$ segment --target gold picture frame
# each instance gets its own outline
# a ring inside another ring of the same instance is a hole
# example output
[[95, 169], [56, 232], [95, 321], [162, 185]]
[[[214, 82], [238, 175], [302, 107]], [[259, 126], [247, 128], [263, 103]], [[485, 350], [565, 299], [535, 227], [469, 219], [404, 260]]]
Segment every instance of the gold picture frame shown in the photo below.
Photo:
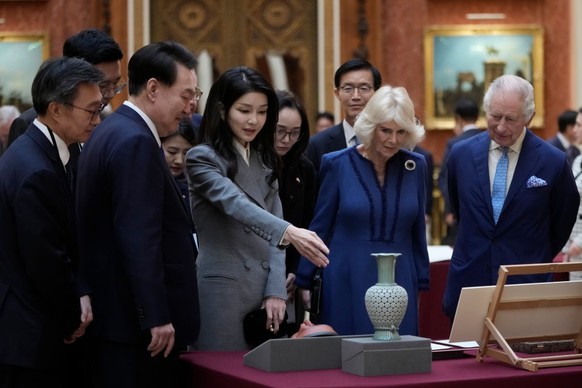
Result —
[[[544, 78], [543, 55], [543, 28], [539, 25], [457, 25], [451, 26], [439, 25], [426, 27], [424, 35], [425, 69], [425, 124], [428, 129], [451, 129], [455, 126], [453, 113], [455, 102], [461, 98], [471, 98], [481, 106], [485, 91], [492, 80], [503, 74], [517, 74], [528, 80], [534, 87], [536, 111], [531, 127], [544, 127]], [[484, 126], [485, 120], [482, 113], [478, 124]]]
[[49, 43], [47, 34], [43, 33], [22, 33], [0, 32], [0, 105], [16, 105], [21, 112], [32, 106], [31, 85], [39, 67], [49, 56]]

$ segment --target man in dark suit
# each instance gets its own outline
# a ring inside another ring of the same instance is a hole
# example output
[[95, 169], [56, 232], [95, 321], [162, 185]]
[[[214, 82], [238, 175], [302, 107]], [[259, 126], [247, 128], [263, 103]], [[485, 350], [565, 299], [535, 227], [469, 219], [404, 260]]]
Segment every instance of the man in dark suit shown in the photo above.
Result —
[[79, 370], [72, 368], [79, 357], [75, 340], [81, 336], [92, 319], [90, 301], [87, 295], [80, 298], [75, 280], [78, 258], [72, 191], [67, 177], [68, 145], [86, 141], [99, 121], [99, 114], [103, 108], [99, 86], [104, 74], [82, 59], [56, 58], [47, 61], [41, 66], [32, 84], [33, 103], [38, 116], [25, 133], [6, 152], [0, 160], [0, 233], [2, 240], [0, 249], [0, 387], [82, 387], [85, 381]]
[[100, 387], [176, 387], [180, 382], [178, 353], [197, 339], [199, 327], [199, 311], [195, 261], [197, 253], [191, 232], [192, 225], [180, 192], [166, 164], [159, 139], [174, 133], [180, 121], [192, 115], [192, 102], [198, 100], [201, 93], [197, 86], [196, 61], [191, 52], [175, 42], [160, 42], [145, 46], [136, 52], [129, 61], [129, 99], [99, 126], [85, 145], [79, 161], [77, 196], [77, 205], [80, 252], [80, 273], [91, 294], [95, 319], [91, 332], [96, 345], [92, 351], [96, 385]]
[[558, 133], [552, 138], [548, 139], [548, 143], [553, 145], [565, 153], [570, 164], [571, 164], [578, 155], [580, 155], [580, 151], [577, 145], [579, 142], [582, 135], [579, 133], [579, 129], [576, 125], [576, 119], [578, 112], [571, 110], [567, 110], [558, 115]]
[[447, 226], [447, 236], [443, 239], [443, 244], [453, 246], [456, 238], [457, 230], [457, 222], [451, 209], [448, 191], [446, 162], [450, 153], [452, 146], [463, 140], [483, 132], [483, 130], [476, 125], [479, 115], [479, 106], [473, 100], [467, 99], [462, 99], [457, 102], [455, 106], [454, 115], [455, 123], [454, 132], [456, 136], [448, 141], [444, 152], [438, 179], [439, 186], [444, 200], [444, 221]]
[[305, 153], [313, 164], [316, 172], [318, 172], [322, 155], [334, 151], [358, 144], [353, 127], [356, 117], [364, 108], [370, 98], [381, 85], [382, 79], [379, 70], [363, 59], [351, 59], [340, 66], [334, 75], [335, 95], [343, 109], [345, 118], [341, 123], [315, 134], [311, 137]]
[[[120, 64], [123, 54], [118, 44], [108, 34], [101, 30], [93, 29], [84, 30], [68, 38], [63, 45], [63, 56], [74, 58], [81, 58], [92, 64], [104, 73], [104, 80], [99, 84], [104, 104], [108, 105], [112, 98], [123, 90], [125, 83], [121, 77]], [[12, 144], [13, 141], [25, 131], [38, 115], [34, 108], [30, 108], [24, 112], [11, 123], [8, 139], [8, 145]], [[79, 147], [76, 143], [71, 146], [71, 155], [75, 162], [78, 157], [79, 151]]]
[[[485, 95], [484, 102], [488, 131], [477, 135], [456, 144], [452, 149], [447, 162], [449, 194], [453, 211], [459, 223], [458, 234], [451, 261], [443, 303], [444, 312], [450, 317], [454, 317], [462, 287], [493, 285], [497, 282], [499, 266], [503, 265], [551, 262], [567, 241], [575, 221], [580, 200], [570, 167], [564, 154], [538, 137], [527, 129], [535, 113], [534, 92], [530, 83], [522, 78], [512, 75], [504, 75], [493, 81]], [[547, 274], [509, 276], [508, 283], [542, 282], [551, 279]]]

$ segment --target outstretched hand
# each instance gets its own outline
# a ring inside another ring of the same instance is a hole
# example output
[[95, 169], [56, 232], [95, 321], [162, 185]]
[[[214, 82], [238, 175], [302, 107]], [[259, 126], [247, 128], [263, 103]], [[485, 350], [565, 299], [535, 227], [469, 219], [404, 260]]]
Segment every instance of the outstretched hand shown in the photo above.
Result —
[[298, 252], [312, 263], [318, 267], [325, 267], [330, 263], [326, 255], [330, 254], [328, 248], [315, 232], [300, 228], [290, 225], [287, 229], [284, 236], [284, 241], [288, 241], [290, 243], [296, 248]]

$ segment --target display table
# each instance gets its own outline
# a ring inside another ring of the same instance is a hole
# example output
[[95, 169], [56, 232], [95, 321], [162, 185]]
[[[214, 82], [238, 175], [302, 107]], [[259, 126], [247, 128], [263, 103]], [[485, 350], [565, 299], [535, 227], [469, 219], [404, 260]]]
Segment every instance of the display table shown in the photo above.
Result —
[[433, 361], [431, 373], [407, 375], [367, 377], [362, 377], [343, 372], [339, 369], [318, 370], [310, 371], [269, 373], [243, 365], [243, 352], [187, 352], [182, 357], [190, 366], [193, 387], [367, 387], [425, 387], [430, 384], [430, 387], [469, 387], [473, 388], [510, 387], [579, 387], [582, 381], [582, 366], [543, 369], [535, 373], [514, 368], [489, 359], [482, 363], [477, 362], [473, 355], [458, 359]]

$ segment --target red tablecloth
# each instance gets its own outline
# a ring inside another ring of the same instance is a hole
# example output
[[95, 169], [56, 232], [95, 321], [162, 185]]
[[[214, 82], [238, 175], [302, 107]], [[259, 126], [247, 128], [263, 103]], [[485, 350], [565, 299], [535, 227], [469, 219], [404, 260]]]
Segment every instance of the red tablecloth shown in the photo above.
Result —
[[442, 311], [442, 300], [445, 288], [450, 260], [430, 263], [430, 290], [425, 292], [420, 292], [419, 321], [419, 334], [421, 337], [430, 338], [434, 340], [441, 339], [448, 339], [450, 334], [451, 324], [450, 320]]
[[363, 377], [343, 372], [339, 369], [291, 372], [283, 372], [269, 373], [243, 365], [243, 352], [188, 352], [181, 357], [190, 365], [193, 380], [192, 387], [356, 387], [424, 387], [428, 386], [448, 388], [463, 387], [479, 388], [524, 387], [532, 388], [541, 387], [580, 387], [582, 383], [582, 366], [565, 367], [542, 369], [535, 373], [511, 367], [488, 358], [482, 363], [477, 362], [474, 356], [458, 359], [432, 361], [432, 373], [387, 376]]

